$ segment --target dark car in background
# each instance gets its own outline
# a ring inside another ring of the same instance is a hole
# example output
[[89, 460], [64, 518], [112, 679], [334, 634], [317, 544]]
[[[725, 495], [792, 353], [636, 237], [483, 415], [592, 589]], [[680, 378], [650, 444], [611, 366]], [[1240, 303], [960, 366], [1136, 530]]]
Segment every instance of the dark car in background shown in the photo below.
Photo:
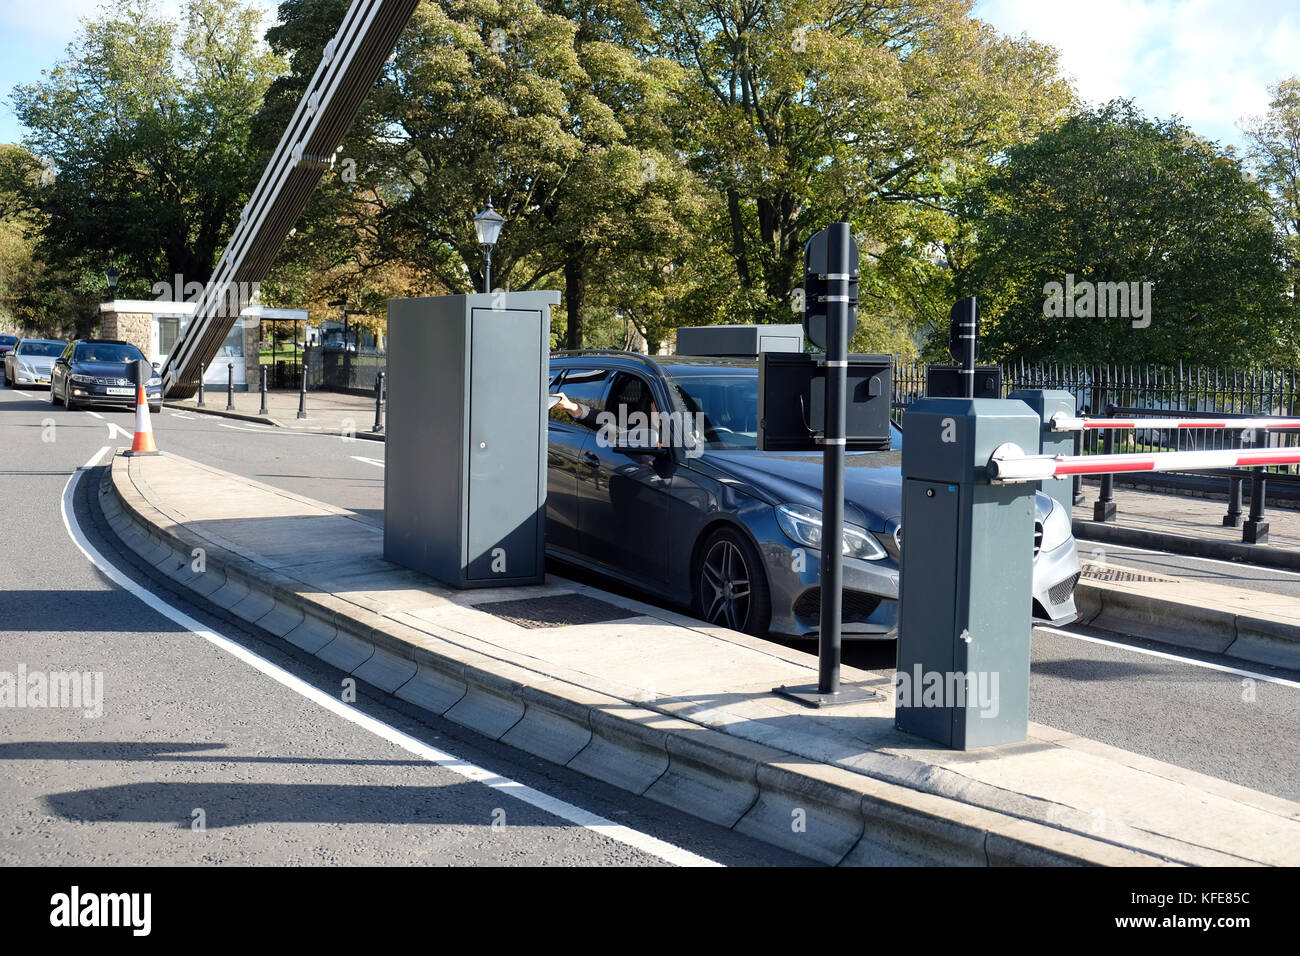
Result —
[[3, 356], [3, 376], [5, 385], [10, 387], [49, 385], [51, 371], [54, 363], [66, 347], [66, 343], [60, 340], [25, 338]]
[[19, 341], [19, 337], [11, 334], [0, 334], [0, 359], [9, 353], [16, 345]]
[[[550, 390], [591, 409], [616, 414], [621, 427], [603, 432], [553, 407], [548, 428], [547, 552], [550, 557], [608, 576], [676, 605], [688, 607], [705, 620], [749, 633], [815, 637], [820, 619], [819, 563], [821, 550], [822, 454], [757, 451], [757, 363], [753, 360], [674, 356], [652, 357], [619, 351], [554, 352], [550, 365]], [[846, 454], [843, 582], [843, 634], [845, 638], [888, 639], [896, 637], [902, 533], [901, 452], [895, 450]], [[1062, 625], [1077, 617], [1072, 595], [1080, 569], [1069, 518], [1048, 495], [1038, 493], [1035, 531], [1033, 591], [1026, 599], [1038, 621]], [[671, 441], [644, 422], [671, 424], [662, 413], [676, 414], [684, 426], [699, 425], [693, 436], [684, 430]]]
[[[137, 346], [120, 340], [90, 339], [71, 342], [56, 360], [52, 369], [50, 385], [50, 404], [61, 403], [70, 411], [80, 405], [113, 405], [121, 407], [135, 407], [137, 394], [131, 363], [147, 359]], [[146, 385], [146, 396], [152, 412], [159, 412], [162, 398], [161, 380], [154, 370]]]

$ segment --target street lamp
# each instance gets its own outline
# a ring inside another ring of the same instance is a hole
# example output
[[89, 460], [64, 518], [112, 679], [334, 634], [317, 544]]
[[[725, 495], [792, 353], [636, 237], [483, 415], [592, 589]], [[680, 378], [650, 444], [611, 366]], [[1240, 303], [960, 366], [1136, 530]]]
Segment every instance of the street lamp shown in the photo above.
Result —
[[120, 275], [119, 271], [115, 267], [110, 266], [105, 274], [108, 290], [107, 301], [115, 301], [115, 292]]
[[484, 253], [484, 292], [490, 292], [491, 252], [497, 241], [500, 231], [506, 220], [494, 210], [490, 197], [487, 208], [475, 216], [473, 221], [480, 247]]

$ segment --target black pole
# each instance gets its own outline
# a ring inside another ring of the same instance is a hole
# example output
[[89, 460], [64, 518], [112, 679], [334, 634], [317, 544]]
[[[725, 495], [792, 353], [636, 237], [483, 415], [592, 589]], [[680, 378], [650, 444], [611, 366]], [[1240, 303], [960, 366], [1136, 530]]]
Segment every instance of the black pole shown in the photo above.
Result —
[[829, 225], [827, 237], [827, 348], [826, 352], [822, 551], [820, 564], [821, 612], [819, 635], [819, 695], [839, 694], [842, 612], [842, 550], [844, 511], [845, 403], [847, 381], [848, 317], [849, 312], [850, 232], [848, 222]]
[[1242, 523], [1242, 497], [1243, 479], [1239, 476], [1235, 476], [1228, 479], [1228, 509], [1222, 520], [1223, 527], [1240, 527]]
[[484, 267], [484, 293], [491, 292], [491, 282], [490, 278], [491, 272], [491, 266], [492, 246], [486, 244], [484, 247], [485, 258]]
[[204, 392], [204, 387], [205, 365], [201, 362], [200, 367], [197, 407], [205, 407]]
[[[1073, 486], [1072, 504], [1077, 505], [1082, 504], [1086, 500], [1082, 490], [1082, 475], [1075, 475], [1072, 480]], [[1073, 436], [1073, 454], [1076, 456], [1081, 456], [1083, 452], [1083, 434], [1082, 430], [1076, 430]]]
[[235, 409], [233, 398], [233, 362], [229, 362], [228, 367], [227, 400], [226, 410], [230, 411]]
[[965, 398], [972, 400], [975, 396], [975, 377], [977, 318], [977, 300], [972, 296], [965, 300], [968, 304], [962, 316], [959, 331], [962, 360], [962, 372]]
[[1248, 519], [1243, 526], [1243, 543], [1254, 544], [1266, 544], [1269, 536], [1269, 523], [1264, 520], [1266, 487], [1265, 470], [1261, 467], [1255, 467], [1251, 473], [1251, 499]]
[[[1114, 482], [1114, 473], [1105, 473], [1101, 479], [1099, 496], [1094, 505], [1094, 521], [1103, 522], [1114, 520], [1117, 513], [1113, 492]], [[1104, 438], [1103, 453], [1109, 455], [1114, 453], [1115, 437], [1115, 429], [1107, 429]]]
[[260, 395], [261, 399], [259, 411], [259, 415], [268, 415], [267, 398], [268, 367], [263, 365], [258, 368], [260, 368]]
[[375, 419], [372, 432], [378, 432], [382, 431], [382, 421], [381, 421], [383, 397], [384, 375], [383, 371], [377, 372], [375, 390]]
[[304, 360], [301, 366], [301, 374], [300, 397], [299, 408], [297, 414], [297, 419], [307, 419], [305, 408], [305, 400], [307, 380], [307, 362]]

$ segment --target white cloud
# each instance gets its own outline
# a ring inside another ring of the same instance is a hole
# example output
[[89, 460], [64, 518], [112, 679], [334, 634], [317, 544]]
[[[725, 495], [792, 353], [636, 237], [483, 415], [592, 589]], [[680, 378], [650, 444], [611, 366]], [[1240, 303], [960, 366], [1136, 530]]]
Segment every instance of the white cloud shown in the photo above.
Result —
[[1081, 98], [1095, 103], [1119, 96], [1130, 97], [1148, 114], [1164, 118], [1177, 113], [1200, 135], [1233, 144], [1243, 141], [1235, 123], [1247, 115], [1267, 109], [1267, 85], [1300, 71], [1300, 21], [1294, 0], [1254, 0], [1250, 4], [1223, 0], [993, 0], [977, 2], [974, 13], [1005, 33], [1024, 34], [1058, 48], [1062, 73], [1071, 77]]

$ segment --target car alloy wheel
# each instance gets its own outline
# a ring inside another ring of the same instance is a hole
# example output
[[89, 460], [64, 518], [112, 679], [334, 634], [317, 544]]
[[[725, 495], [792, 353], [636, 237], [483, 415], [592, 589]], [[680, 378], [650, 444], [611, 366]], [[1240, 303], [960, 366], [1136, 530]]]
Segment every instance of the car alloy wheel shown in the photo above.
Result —
[[753, 634], [765, 634], [770, 620], [770, 599], [765, 575], [756, 551], [740, 533], [724, 528], [714, 533], [705, 546], [699, 568], [697, 596], [700, 614], [708, 622]]

